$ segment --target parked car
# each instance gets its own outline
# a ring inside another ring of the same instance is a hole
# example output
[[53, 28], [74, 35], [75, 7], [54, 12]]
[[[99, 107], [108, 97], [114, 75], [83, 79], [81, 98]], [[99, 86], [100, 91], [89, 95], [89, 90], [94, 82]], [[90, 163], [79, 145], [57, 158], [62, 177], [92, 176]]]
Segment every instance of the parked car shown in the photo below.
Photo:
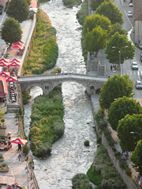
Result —
[[129, 3], [129, 7], [133, 7], [133, 3]]
[[127, 13], [128, 18], [129, 17], [132, 17], [133, 15], [132, 11], [129, 10]]
[[131, 68], [133, 69], [131, 70], [138, 70], [138, 66], [137, 62], [132, 62]]
[[135, 88], [138, 89], [142, 89], [142, 81], [138, 80], [137, 80], [135, 84]]

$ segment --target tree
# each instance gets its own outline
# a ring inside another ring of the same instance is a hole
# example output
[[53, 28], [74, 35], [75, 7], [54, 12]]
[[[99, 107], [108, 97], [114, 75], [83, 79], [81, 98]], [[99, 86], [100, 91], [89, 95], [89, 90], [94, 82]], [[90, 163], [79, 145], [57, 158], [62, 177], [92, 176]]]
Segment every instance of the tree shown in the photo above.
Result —
[[134, 47], [130, 41], [129, 42], [127, 36], [123, 34], [119, 34], [117, 31], [110, 39], [107, 44], [106, 50], [107, 58], [108, 58], [110, 63], [119, 64], [121, 64], [125, 61], [123, 60], [132, 59], [134, 57], [134, 53], [135, 51]]
[[6, 41], [6, 43], [8, 43], [12, 44], [14, 42], [21, 40], [22, 31], [20, 27], [20, 25], [17, 20], [16, 20], [13, 18], [7, 18], [3, 25], [2, 30], [2, 34], [1, 32], [2, 38], [2, 39]]
[[109, 35], [110, 37], [116, 33], [117, 31], [120, 35], [121, 34], [127, 35], [127, 31], [121, 28], [123, 27], [118, 23], [115, 24], [113, 24], [109, 33]]
[[110, 21], [111, 19], [112, 24], [118, 23], [121, 24], [123, 23], [122, 14], [120, 11], [112, 2], [108, 1], [109, 2], [103, 1], [105, 2], [101, 3], [101, 5], [97, 8], [96, 13], [101, 15], [105, 15], [104, 16], [109, 18]]
[[124, 96], [125, 97], [118, 98], [114, 101], [112, 102], [108, 112], [108, 119], [110, 123], [112, 128], [115, 130], [117, 129], [119, 120], [120, 120], [126, 116], [128, 114], [137, 114], [142, 113], [142, 109], [139, 103], [134, 99]]
[[99, 99], [101, 107], [107, 109], [109, 108], [111, 104], [114, 100], [115, 99], [123, 96], [127, 96], [130, 97], [132, 95], [133, 85], [132, 81], [131, 81], [127, 75], [119, 76], [121, 75], [114, 75], [114, 76], [109, 78], [103, 86], [101, 90], [100, 97]]
[[137, 166], [138, 166], [140, 174], [142, 175], [142, 140], [139, 140], [136, 146], [136, 147], [132, 153], [131, 159], [133, 163]]
[[109, 0], [92, 0], [91, 3], [91, 7], [94, 11], [95, 10], [105, 1], [111, 1]]
[[102, 15], [97, 14], [93, 14], [91, 15], [86, 17], [83, 28], [83, 33], [86, 33], [92, 31], [95, 27], [99, 26], [103, 29], [109, 31], [111, 26], [111, 21], [106, 17]]
[[106, 43], [107, 34], [108, 33], [104, 30], [99, 26], [95, 27], [91, 32], [86, 33], [85, 38], [85, 43], [86, 49], [90, 52], [96, 52], [96, 57], [97, 55], [99, 50], [104, 48]]
[[118, 130], [117, 128], [118, 134], [118, 136], [120, 140], [120, 144], [123, 150], [128, 151], [133, 151], [136, 146], [137, 142], [142, 138], [142, 115], [140, 114], [135, 114], [131, 115], [127, 115], [122, 119], [119, 121]]
[[8, 16], [12, 17], [19, 21], [20, 22], [21, 22], [27, 19], [29, 12], [29, 8], [28, 1], [26, 0], [11, 0], [9, 3], [8, 9], [7, 12]]

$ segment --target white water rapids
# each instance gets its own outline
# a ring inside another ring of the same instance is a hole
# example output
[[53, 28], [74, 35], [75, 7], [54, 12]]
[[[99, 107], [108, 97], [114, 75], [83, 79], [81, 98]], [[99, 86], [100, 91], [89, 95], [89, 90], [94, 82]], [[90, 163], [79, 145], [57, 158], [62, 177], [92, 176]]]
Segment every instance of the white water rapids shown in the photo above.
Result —
[[[65, 108], [64, 113], [65, 132], [63, 137], [53, 145], [52, 149], [52, 153], [50, 157], [46, 160], [34, 159], [35, 165], [35, 172], [40, 189], [72, 189], [71, 178], [78, 173], [86, 173], [93, 161], [96, 150], [96, 138], [93, 127], [94, 127], [93, 117], [90, 102], [84, 93], [85, 89], [82, 85], [72, 82], [66, 82], [62, 84], [62, 92], [64, 107]], [[41, 7], [48, 15], [51, 21], [52, 25], [56, 28], [57, 32], [57, 41], [59, 48], [59, 56], [57, 62], [57, 66], [61, 68], [63, 72], [82, 73], [86, 73], [86, 68], [82, 54], [81, 45], [81, 33], [80, 26], [76, 18], [76, 14], [79, 9], [75, 7], [72, 9], [65, 8], [61, 0], [51, 0], [51, 1], [42, 5]], [[31, 108], [31, 104], [25, 106], [25, 127], [28, 130], [30, 120]], [[89, 139], [90, 143], [90, 147], [84, 147], [84, 141]], [[34, 88], [31, 94], [38, 94], [38, 88]]]

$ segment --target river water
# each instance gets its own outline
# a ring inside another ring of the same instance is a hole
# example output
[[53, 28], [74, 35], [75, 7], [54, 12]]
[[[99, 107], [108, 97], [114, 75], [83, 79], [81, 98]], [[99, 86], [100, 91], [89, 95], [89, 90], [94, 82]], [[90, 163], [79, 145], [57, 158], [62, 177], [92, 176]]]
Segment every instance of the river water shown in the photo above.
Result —
[[[71, 82], [66, 82], [62, 84], [62, 92], [64, 107], [64, 114], [65, 132], [63, 137], [53, 145], [52, 150], [52, 155], [46, 160], [41, 160], [34, 158], [35, 166], [35, 172], [40, 189], [71, 189], [71, 181], [72, 177], [78, 173], [85, 173], [88, 169], [93, 161], [96, 150], [96, 138], [93, 127], [94, 127], [93, 117], [89, 100], [85, 95], [85, 88], [77, 83]], [[81, 41], [81, 33], [80, 26], [76, 18], [76, 14], [79, 8], [74, 7], [73, 9], [69, 9], [64, 7], [61, 0], [51, 0], [51, 1], [42, 5], [41, 8], [47, 13], [51, 20], [52, 24], [57, 30], [57, 41], [59, 48], [59, 56], [57, 62], [57, 66], [61, 68], [63, 72], [82, 73], [86, 74], [86, 69], [83, 56], [82, 58]], [[30, 120], [31, 108], [31, 104], [25, 106], [25, 130], [28, 134], [28, 129]], [[43, 92], [38, 88], [36, 88], [31, 91], [32, 96]], [[84, 147], [84, 141], [89, 139], [90, 143], [90, 147]]]

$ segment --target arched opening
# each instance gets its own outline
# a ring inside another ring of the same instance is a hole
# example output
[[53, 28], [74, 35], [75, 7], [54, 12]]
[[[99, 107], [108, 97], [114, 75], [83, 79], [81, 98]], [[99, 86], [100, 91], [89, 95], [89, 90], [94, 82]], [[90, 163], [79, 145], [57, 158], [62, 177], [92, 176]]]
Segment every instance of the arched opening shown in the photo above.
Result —
[[31, 97], [31, 100], [33, 100], [37, 97], [41, 95], [43, 95], [43, 91], [41, 87], [37, 86], [34, 86], [30, 88], [29, 93]]

